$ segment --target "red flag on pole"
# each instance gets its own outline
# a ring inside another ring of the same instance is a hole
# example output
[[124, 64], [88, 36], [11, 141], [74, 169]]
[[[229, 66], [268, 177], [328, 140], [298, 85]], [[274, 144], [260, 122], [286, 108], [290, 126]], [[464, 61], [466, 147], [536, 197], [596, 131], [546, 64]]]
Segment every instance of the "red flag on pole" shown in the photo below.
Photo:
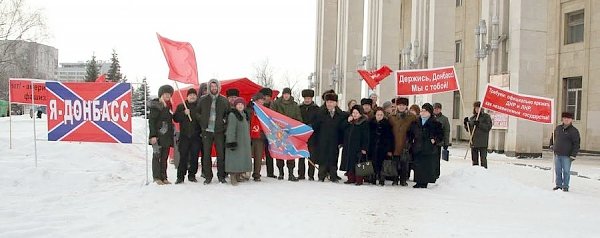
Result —
[[96, 83], [101, 82], [106, 82], [106, 74], [103, 74], [99, 76], [95, 81]]
[[379, 69], [375, 71], [371, 72], [364, 70], [358, 70], [358, 72], [365, 81], [368, 84], [369, 88], [373, 89], [384, 79], [388, 76], [391, 75], [392, 71], [386, 64]]
[[169, 67], [169, 74], [168, 78], [175, 81], [187, 84], [199, 85], [195, 54], [192, 45], [188, 42], [184, 42], [174, 41], [167, 38], [163, 37], [157, 33], [157, 36], [161, 47]]

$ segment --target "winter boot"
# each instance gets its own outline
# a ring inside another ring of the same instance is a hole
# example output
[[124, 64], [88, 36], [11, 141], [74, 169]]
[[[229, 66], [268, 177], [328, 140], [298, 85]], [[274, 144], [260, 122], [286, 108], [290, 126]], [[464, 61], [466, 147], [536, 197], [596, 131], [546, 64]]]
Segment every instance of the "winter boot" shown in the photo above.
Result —
[[171, 184], [172, 184], [169, 180], [165, 179], [163, 180], [162, 180], [164, 184], [168, 184], [166, 185]]
[[175, 183], [176, 184], [180, 184], [184, 182], [184, 179], [182, 178], [178, 178]]
[[223, 184], [226, 184], [227, 182], [225, 178], [219, 178], [219, 182]]
[[355, 176], [355, 180], [356, 180], [355, 184], [358, 186], [363, 185], [364, 179], [364, 177], [360, 176]]
[[195, 176], [193, 175], [188, 175], [188, 181], [196, 183], [198, 182]]
[[557, 186], [553, 188], [554, 191], [563, 189], [559, 186]]
[[237, 185], [239, 181], [238, 178], [240, 174], [234, 173], [230, 174], [230, 177], [231, 185], [235, 186]]
[[347, 173], [348, 180], [345, 182], [343, 183], [346, 184], [352, 184], [356, 183], [356, 176], [352, 173]]
[[206, 180], [202, 183], [205, 185], [207, 185], [211, 183], [213, 181], [210, 179], [204, 179]]
[[163, 181], [158, 179], [154, 179], [154, 183], [156, 183], [158, 185], [165, 185]]

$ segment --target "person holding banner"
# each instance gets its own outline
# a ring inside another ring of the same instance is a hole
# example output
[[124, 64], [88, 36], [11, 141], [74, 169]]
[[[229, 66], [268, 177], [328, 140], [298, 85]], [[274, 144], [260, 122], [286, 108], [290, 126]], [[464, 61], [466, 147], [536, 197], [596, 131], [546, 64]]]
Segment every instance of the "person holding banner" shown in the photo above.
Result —
[[[313, 127], [314, 122], [316, 115], [319, 111], [319, 107], [315, 104], [313, 100], [314, 94], [314, 90], [308, 89], [304, 89], [301, 93], [304, 100], [300, 106], [301, 115], [303, 120], [302, 122], [307, 125]], [[300, 158], [298, 165], [298, 180], [305, 180], [306, 165], [305, 158]], [[309, 161], [308, 166], [308, 177], [310, 181], [314, 181], [315, 167], [313, 163], [315, 161], [311, 158], [308, 158]], [[315, 149], [316, 145], [314, 142], [314, 135], [312, 135], [308, 142], [308, 146], [311, 156], [315, 153]]]
[[[301, 122], [302, 118], [299, 106], [291, 95], [291, 88], [284, 88], [282, 92], [282, 96], [279, 98], [271, 105], [271, 109], [290, 118]], [[276, 162], [279, 172], [278, 180], [284, 180], [284, 166], [286, 163], [289, 172], [288, 179], [290, 181], [296, 182], [299, 180], [294, 176], [295, 160], [288, 160], [284, 162], [284, 160], [276, 158]]]
[[170, 147], [172, 147], [174, 143], [174, 133], [173, 116], [171, 113], [171, 97], [174, 91], [174, 89], [169, 85], [162, 85], [158, 91], [158, 99], [153, 99], [150, 103], [150, 111], [148, 116], [149, 130], [149, 142], [153, 148], [152, 169], [154, 182], [159, 185], [171, 184], [167, 178], [167, 163]]
[[444, 134], [444, 140], [439, 142], [439, 145], [443, 150], [439, 153], [438, 158], [435, 162], [436, 163], [435, 167], [436, 171], [436, 177], [439, 178], [440, 174], [440, 160], [443, 154], [445, 154], [445, 160], [448, 160], [448, 148], [450, 145], [450, 124], [448, 118], [444, 115], [442, 113], [442, 104], [440, 103], [434, 103], [434, 115], [435, 119], [441, 123]]
[[489, 134], [492, 127], [492, 121], [490, 115], [484, 112], [481, 107], [481, 102], [477, 101], [473, 104], [473, 114], [470, 118], [465, 116], [464, 121], [464, 126], [467, 131], [471, 133], [471, 139], [470, 144], [473, 166], [477, 166], [481, 164], [481, 166], [487, 169], [488, 168], [487, 161], [487, 153], [489, 137]]
[[[401, 97], [396, 99], [397, 109], [397, 114], [390, 116], [389, 120], [392, 127], [395, 144], [393, 154], [393, 159], [398, 162], [400, 182], [400, 186], [408, 186], [407, 182], [409, 175], [409, 158], [407, 143], [407, 134], [411, 124], [417, 119], [417, 118], [406, 110], [409, 103], [408, 98]], [[398, 185], [398, 177], [395, 177], [393, 181], [392, 185]]]
[[562, 118], [562, 124], [556, 127], [550, 141], [550, 148], [554, 153], [555, 157], [554, 158], [556, 179], [555, 181], [556, 185], [552, 190], [557, 190], [561, 189], [565, 192], [569, 192], [570, 173], [571, 163], [575, 160], [580, 148], [580, 135], [578, 129], [572, 125], [573, 119], [573, 114], [568, 112], [563, 112], [561, 116]]
[[318, 145], [316, 149], [316, 160], [319, 165], [318, 177], [319, 181], [323, 182], [328, 175], [330, 180], [335, 183], [339, 181], [339, 177], [337, 174], [337, 170], [339, 151], [340, 146], [343, 142], [343, 133], [342, 126], [343, 120], [347, 120], [348, 114], [337, 107], [338, 97], [335, 93], [329, 93], [322, 96], [325, 100], [325, 107], [320, 109], [315, 118], [314, 127], [313, 125], [315, 142]]
[[[269, 149], [269, 143], [266, 137], [264, 139], [264, 146], [265, 160], [267, 173], [267, 177], [273, 178], [277, 178], [274, 174], [274, 166], [273, 159], [270, 154]], [[263, 105], [268, 108], [272, 107], [271, 106], [272, 100], [272, 89], [268, 88], [262, 88], [259, 92], [264, 95], [264, 101]]]
[[[186, 173], [188, 174], [188, 181], [193, 182], [197, 182], [196, 176], [195, 176], [198, 171], [198, 157], [201, 147], [201, 138], [200, 134], [201, 134], [200, 126], [195, 122], [190, 120], [191, 113], [190, 108], [194, 109], [197, 105], [197, 92], [194, 88], [190, 88], [187, 92], [187, 100], [177, 106], [176, 110], [173, 117], [175, 122], [179, 123], [180, 127], [179, 140], [178, 144], [180, 156], [179, 166], [177, 168], [177, 179], [175, 184], [183, 183]], [[193, 121], [198, 119], [195, 115], [192, 119]]]
[[211, 79], [208, 84], [209, 90], [209, 94], [201, 98], [197, 105], [197, 116], [202, 132], [202, 141], [203, 145], [202, 154], [202, 170], [205, 177], [204, 185], [206, 185], [211, 183], [213, 177], [211, 152], [214, 144], [215, 146], [217, 157], [217, 175], [220, 183], [227, 183], [226, 178], [224, 161], [225, 135], [225, 117], [226, 113], [230, 107], [227, 98], [219, 94], [221, 90], [220, 82], [215, 79]]
[[436, 120], [433, 116], [433, 106], [426, 102], [422, 107], [419, 118], [416, 119], [411, 125], [407, 135], [410, 146], [410, 151], [414, 159], [414, 181], [417, 183], [412, 188], [427, 188], [428, 183], [435, 183], [437, 179], [436, 172], [434, 166], [434, 162], [437, 158], [439, 149], [438, 143], [443, 141], [443, 132], [441, 123]]

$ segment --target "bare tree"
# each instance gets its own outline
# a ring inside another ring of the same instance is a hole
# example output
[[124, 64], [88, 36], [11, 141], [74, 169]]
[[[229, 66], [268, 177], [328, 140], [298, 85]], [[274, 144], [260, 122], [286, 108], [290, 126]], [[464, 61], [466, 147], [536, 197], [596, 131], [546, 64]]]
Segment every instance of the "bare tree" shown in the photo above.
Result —
[[0, 0], [0, 93], [0, 97], [5, 98], [8, 91], [7, 82], [9, 76], [16, 69], [20, 69], [27, 66], [22, 65], [24, 56], [16, 49], [24, 42], [27, 42], [39, 40], [46, 37], [46, 29], [45, 20], [40, 9], [31, 9], [27, 7], [24, 0]]
[[258, 64], [254, 64], [255, 74], [255, 79], [256, 83], [264, 87], [271, 88], [271, 90], [274, 86], [274, 70], [270, 64], [268, 59], [264, 60]]
[[292, 95], [297, 102], [298, 102], [302, 101], [301, 96], [302, 89], [300, 83], [299, 85], [300, 80], [298, 80], [298, 77], [291, 77], [288, 72], [285, 72], [282, 77], [281, 81], [284, 87], [290, 88], [292, 92]]

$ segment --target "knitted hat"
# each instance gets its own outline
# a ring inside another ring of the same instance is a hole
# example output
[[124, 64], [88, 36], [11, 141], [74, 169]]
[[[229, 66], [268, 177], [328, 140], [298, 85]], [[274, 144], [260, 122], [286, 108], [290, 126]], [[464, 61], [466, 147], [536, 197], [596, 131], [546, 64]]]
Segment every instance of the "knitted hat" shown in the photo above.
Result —
[[286, 88], [283, 89], [282, 94], [291, 94], [291, 89], [286, 87]]
[[429, 103], [425, 103], [422, 107], [422, 109], [424, 109], [430, 113], [431, 114], [433, 114], [433, 106]]
[[235, 106], [240, 103], [244, 105], [245, 106], [246, 106], [246, 102], [245, 101], [242, 97], [239, 97], [235, 99], [233, 105]]

